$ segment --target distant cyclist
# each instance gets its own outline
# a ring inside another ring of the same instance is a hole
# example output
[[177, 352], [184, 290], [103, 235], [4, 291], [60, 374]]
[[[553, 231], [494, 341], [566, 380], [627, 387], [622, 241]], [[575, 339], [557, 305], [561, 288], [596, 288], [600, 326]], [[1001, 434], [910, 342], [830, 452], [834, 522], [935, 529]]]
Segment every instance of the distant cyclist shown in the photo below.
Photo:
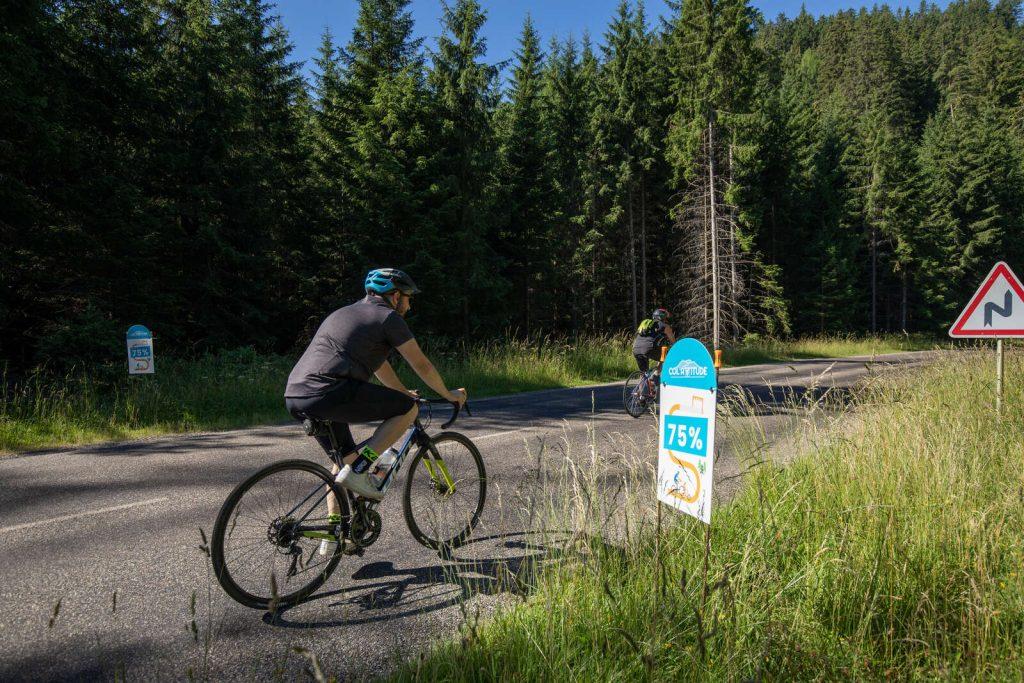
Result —
[[[368, 470], [379, 454], [392, 445], [415, 420], [418, 410], [414, 394], [404, 386], [387, 360], [391, 351], [396, 348], [421, 379], [440, 396], [461, 405], [468, 397], [464, 389], [450, 391], [430, 360], [424, 355], [404, 319], [411, 306], [411, 297], [420, 292], [411, 278], [400, 269], [382, 268], [369, 271], [364, 282], [366, 298], [331, 313], [323, 322], [289, 376], [285, 393], [286, 407], [296, 419], [314, 418], [335, 423], [344, 467], [334, 466], [341, 485], [363, 497], [378, 500], [383, 496], [370, 480]], [[367, 443], [358, 452], [348, 424], [383, 420]], [[330, 456], [330, 439], [321, 435], [317, 440]], [[328, 502], [331, 515], [338, 514], [338, 503], [330, 496]], [[369, 383], [373, 374], [383, 386]]]
[[675, 342], [676, 338], [673, 330], [667, 322], [670, 316], [669, 312], [662, 307], [654, 310], [650, 318], [643, 320], [639, 326], [633, 346], [633, 353], [639, 369], [643, 372], [647, 372], [651, 360], [661, 361], [661, 347], [670, 345]]

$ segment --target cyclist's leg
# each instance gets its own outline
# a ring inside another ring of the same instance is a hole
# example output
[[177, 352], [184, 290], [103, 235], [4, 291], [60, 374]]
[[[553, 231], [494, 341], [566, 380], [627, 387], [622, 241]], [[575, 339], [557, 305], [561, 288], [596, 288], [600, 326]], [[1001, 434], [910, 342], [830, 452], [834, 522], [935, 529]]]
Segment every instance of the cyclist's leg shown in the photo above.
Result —
[[368, 469], [378, 454], [393, 444], [414, 421], [418, 412], [416, 401], [411, 395], [389, 388], [357, 380], [347, 380], [323, 396], [312, 405], [303, 405], [305, 413], [316, 418], [342, 424], [382, 421], [370, 439], [358, 450], [350, 438], [340, 449], [339, 472], [341, 485], [363, 496], [379, 499], [378, 494], [369, 479]]
[[[402, 433], [412, 425], [418, 413], [418, 407], [413, 397], [400, 391], [364, 382], [349, 381], [353, 385], [336, 401], [322, 410], [325, 419], [345, 424], [382, 421], [365, 445], [377, 453], [381, 453], [398, 440]], [[355, 443], [350, 441], [342, 452], [341, 464], [352, 464], [358, 457]]]
[[638, 369], [642, 372], [647, 372], [649, 365], [649, 360], [646, 354], [638, 354], [634, 353], [634, 357], [638, 365]]
[[660, 382], [660, 374], [662, 366], [661, 355], [661, 351], [660, 347], [656, 347], [647, 353], [647, 357], [652, 363], [653, 368], [650, 374], [651, 377], [655, 386]]

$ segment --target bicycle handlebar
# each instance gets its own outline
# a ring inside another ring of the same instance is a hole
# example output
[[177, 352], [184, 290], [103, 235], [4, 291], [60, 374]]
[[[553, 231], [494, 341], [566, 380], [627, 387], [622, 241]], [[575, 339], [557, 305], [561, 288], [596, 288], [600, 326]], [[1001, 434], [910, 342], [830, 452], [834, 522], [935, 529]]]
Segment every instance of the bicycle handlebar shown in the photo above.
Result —
[[417, 402], [428, 404], [448, 404], [452, 406], [453, 412], [451, 418], [440, 426], [442, 430], [447, 430], [451, 425], [455, 423], [458, 418], [462, 408], [464, 408], [467, 414], [472, 418], [472, 413], [469, 406], [468, 401], [461, 404], [441, 398], [436, 398], [430, 399], [420, 398]]

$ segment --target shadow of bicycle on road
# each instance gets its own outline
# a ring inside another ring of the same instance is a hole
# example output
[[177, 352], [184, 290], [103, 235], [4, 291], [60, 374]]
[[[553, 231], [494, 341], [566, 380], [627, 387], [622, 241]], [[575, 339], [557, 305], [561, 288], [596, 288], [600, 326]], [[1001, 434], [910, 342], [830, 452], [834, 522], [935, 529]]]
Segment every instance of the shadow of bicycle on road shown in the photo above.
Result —
[[[572, 536], [567, 532], [546, 533], [541, 543], [539, 533], [515, 532], [472, 539], [449, 557], [439, 554], [439, 563], [411, 568], [398, 568], [390, 561], [371, 562], [359, 568], [351, 577], [358, 584], [319, 594], [301, 604], [264, 615], [263, 621], [269, 625], [295, 629], [311, 629], [369, 624], [433, 612], [464, 603], [474, 596], [503, 594], [523, 598], [532, 592], [538, 570], [565, 557], [571, 550], [566, 550], [564, 541]], [[312, 620], [289, 616], [299, 608], [319, 603], [333, 610], [340, 608], [355, 608], [357, 612], [343, 617]], [[459, 557], [475, 552], [480, 555], [489, 543], [494, 543], [485, 556], [468, 559]]]

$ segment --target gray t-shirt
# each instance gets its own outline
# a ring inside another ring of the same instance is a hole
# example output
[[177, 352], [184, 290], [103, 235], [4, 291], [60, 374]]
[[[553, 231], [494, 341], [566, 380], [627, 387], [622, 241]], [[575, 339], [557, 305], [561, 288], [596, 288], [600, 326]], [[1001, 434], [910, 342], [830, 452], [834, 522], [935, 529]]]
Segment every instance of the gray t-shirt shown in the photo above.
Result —
[[335, 311], [324, 320], [305, 351], [290, 373], [285, 393], [286, 398], [302, 398], [320, 396], [341, 381], [349, 378], [368, 381], [373, 373], [383, 364], [391, 350], [412, 339], [413, 335], [404, 319], [379, 296], [368, 295], [360, 301]]

